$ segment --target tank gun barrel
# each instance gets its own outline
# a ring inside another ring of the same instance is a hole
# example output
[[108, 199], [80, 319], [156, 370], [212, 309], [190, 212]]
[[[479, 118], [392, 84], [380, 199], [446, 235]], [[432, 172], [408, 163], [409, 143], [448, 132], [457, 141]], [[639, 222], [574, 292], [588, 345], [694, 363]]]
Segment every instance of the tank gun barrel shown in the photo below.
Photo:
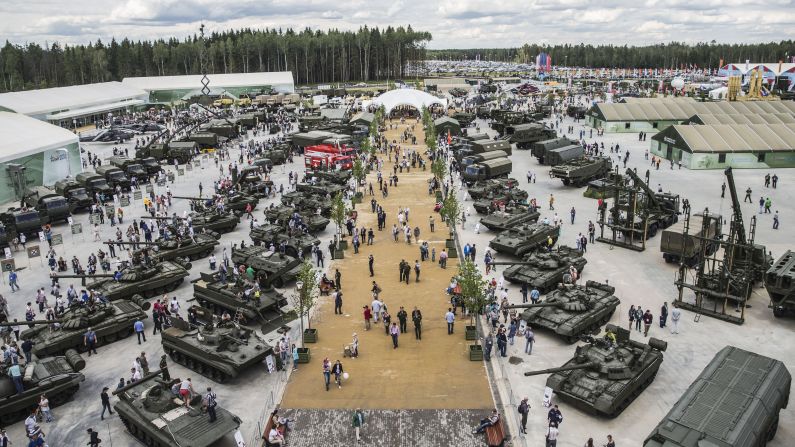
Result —
[[37, 320], [17, 322], [9, 322], [7, 321], [0, 323], [0, 327], [10, 327], [20, 325], [39, 325], [44, 324], [61, 323], [65, 320], [55, 319], [57, 320]]
[[212, 197], [199, 197], [181, 196], [177, 196], [175, 195], [171, 197], [174, 198], [180, 199], [197, 200], [206, 200], [214, 198]]
[[497, 265], [533, 265], [533, 263], [526, 261], [495, 261], [490, 263], [490, 265], [496, 266]]
[[529, 371], [524, 373], [525, 376], [531, 376], [545, 374], [549, 374], [568, 371], [584, 369], [588, 369], [599, 365], [595, 362], [589, 362], [577, 365], [560, 367], [546, 369], [533, 371]]
[[68, 274], [55, 274], [51, 276], [56, 279], [67, 278], [81, 278], [85, 279], [96, 278], [112, 278], [115, 276], [112, 274], [98, 274], [90, 275]]
[[120, 241], [116, 241], [114, 242], [103, 242], [103, 244], [108, 245], [158, 245], [161, 243], [157, 242], [140, 242]]
[[561, 307], [563, 304], [559, 302], [551, 302], [553, 303], [546, 302], [541, 303], [529, 304], [523, 304], [509, 305], [504, 307], [507, 309], [532, 308], [555, 307]]
[[143, 382], [148, 381], [155, 378], [159, 376], [162, 371], [160, 368], [143, 377], [139, 380], [135, 382], [129, 384], [112, 392], [113, 395], [117, 395], [124, 392], [133, 387]]

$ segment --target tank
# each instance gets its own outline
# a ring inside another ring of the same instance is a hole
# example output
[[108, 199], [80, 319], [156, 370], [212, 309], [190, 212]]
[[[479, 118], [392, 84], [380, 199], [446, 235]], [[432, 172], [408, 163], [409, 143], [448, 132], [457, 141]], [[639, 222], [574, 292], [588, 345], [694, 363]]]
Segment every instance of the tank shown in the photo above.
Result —
[[37, 358], [28, 364], [21, 367], [23, 379], [23, 393], [17, 394], [15, 385], [8, 374], [5, 364], [0, 364], [0, 422], [4, 425], [23, 420], [30, 415], [32, 410], [37, 408], [41, 395], [46, 393], [51, 407], [57, 407], [69, 401], [78, 391], [80, 383], [86, 379], [80, 372], [85, 366], [85, 361], [76, 350], [69, 349], [65, 356]]
[[557, 289], [548, 294], [542, 303], [513, 305], [508, 308], [527, 308], [520, 317], [533, 327], [539, 327], [550, 330], [570, 343], [576, 342], [581, 336], [597, 332], [601, 326], [608, 322], [620, 303], [619, 299], [613, 295], [616, 288], [608, 285], [593, 281], [587, 281], [585, 285], [560, 284]]
[[147, 319], [146, 310], [150, 309], [150, 304], [141, 295], [133, 295], [130, 300], [118, 300], [111, 303], [100, 303], [92, 306], [74, 305], [68, 308], [58, 319], [54, 325], [52, 321], [43, 321], [32, 328], [22, 331], [20, 335], [23, 340], [30, 340], [34, 342], [32, 351], [38, 358], [47, 355], [59, 355], [70, 349], [75, 348], [80, 351], [83, 345], [83, 336], [89, 327], [96, 332], [99, 346], [105, 345], [133, 334], [133, 323], [137, 320]]
[[[233, 193], [224, 197], [224, 209], [234, 211], [241, 213], [245, 211], [247, 205], [251, 203], [252, 209], [256, 208], [259, 200], [258, 198], [245, 194], [237, 193]], [[212, 198], [191, 197], [185, 196], [174, 196], [172, 198], [192, 200], [193, 211], [201, 212], [208, 209], [205, 204], [207, 200], [211, 201]]]
[[[666, 416], [645, 440], [644, 447], [689, 447], [712, 446], [730, 447], [763, 446], [774, 439], [779, 423], [779, 414], [782, 408], [787, 408], [791, 385], [791, 375], [783, 362], [732, 346], [726, 346], [717, 354], [675, 404]], [[791, 445], [788, 441], [784, 441], [782, 445]]]
[[301, 266], [301, 260], [290, 256], [284, 255], [271, 251], [266, 247], [249, 246], [244, 248], [233, 248], [231, 258], [234, 263], [252, 267], [256, 272], [260, 285], [266, 287], [271, 285], [281, 288], [288, 282], [296, 278]]
[[[261, 322], [261, 330], [263, 334], [270, 332], [282, 326], [296, 318], [295, 312], [282, 312], [281, 308], [288, 304], [287, 299], [272, 287], [260, 288], [260, 295], [258, 300], [256, 297], [254, 284], [244, 280], [221, 282], [219, 273], [208, 273], [202, 272], [199, 278], [192, 281], [194, 286], [194, 297], [201, 306], [216, 315], [226, 312], [232, 315], [239, 314], [241, 323], [248, 324], [255, 322]], [[248, 290], [251, 298], [246, 301], [243, 297]]]
[[109, 300], [115, 300], [129, 298], [137, 294], [149, 297], [160, 295], [175, 290], [189, 274], [185, 268], [175, 262], [169, 261], [161, 262], [152, 262], [147, 265], [141, 264], [124, 267], [120, 270], [121, 274], [119, 281], [115, 280], [113, 274], [78, 275], [64, 274], [52, 275], [58, 278], [82, 278], [85, 289], [96, 291]]
[[[200, 233], [196, 233], [193, 240], [188, 237], [178, 240], [174, 239], [168, 240], [159, 240], [155, 242], [139, 242], [135, 243], [150, 251], [150, 255], [154, 259], [165, 261], [180, 261], [181, 264], [183, 259], [195, 260], [209, 256], [214, 250], [215, 246], [219, 244], [218, 240], [210, 235]], [[103, 242], [107, 245], [119, 245], [118, 242]], [[126, 246], [134, 244], [130, 242], [121, 242], [120, 244]]]
[[[195, 233], [207, 231], [221, 234], [233, 231], [240, 221], [240, 217], [230, 212], [223, 215], [211, 210], [202, 212], [195, 212], [190, 214], [191, 224], [194, 229]], [[150, 219], [171, 221], [173, 226], [174, 222], [180, 222], [188, 219], [174, 216], [170, 217], [157, 217], [141, 216], [141, 219]]]
[[[264, 212], [265, 217], [269, 222], [283, 226], [287, 225], [290, 218], [296, 213], [296, 209], [290, 206], [284, 205], [279, 205], [267, 208]], [[305, 225], [310, 233], [315, 233], [323, 231], [331, 221], [327, 218], [316, 214], [316, 211], [304, 210], [305, 211], [297, 211], [301, 219], [301, 223]]]
[[667, 342], [650, 336], [648, 344], [631, 340], [629, 330], [608, 324], [605, 329], [616, 336], [615, 346], [608, 339], [587, 337], [586, 344], [577, 346], [574, 357], [561, 367], [525, 372], [525, 376], [544, 374], [551, 374], [546, 381], [546, 386], [552, 388], [561, 400], [585, 412], [611, 418], [616, 417], [633, 402], [636, 397], [652, 383], [663, 361], [663, 353], [667, 347]]
[[139, 380], [112, 393], [119, 398], [114, 407], [127, 430], [131, 435], [147, 446], [158, 447], [180, 446], [185, 447], [209, 447], [217, 445], [218, 441], [236, 430], [242, 422], [239, 418], [219, 405], [215, 409], [217, 420], [211, 423], [201, 409], [201, 403], [205, 387], [194, 384], [194, 389], [198, 392], [191, 397], [190, 408], [186, 408], [181, 399], [171, 393], [171, 386], [179, 383], [176, 379], [168, 381], [162, 380], [159, 369]]
[[528, 194], [526, 191], [516, 188], [512, 189], [504, 189], [491, 192], [477, 200], [473, 202], [473, 207], [479, 214], [487, 214], [507, 204], [512, 205], [518, 203], [523, 204], [527, 203]]
[[788, 250], [778, 259], [777, 259], [767, 271], [764, 278], [764, 285], [770, 297], [770, 306], [773, 310], [774, 316], [779, 317], [790, 315], [795, 315], [795, 252]]
[[222, 383], [237, 376], [245, 369], [262, 363], [266, 356], [273, 353], [271, 347], [258, 337], [254, 331], [243, 327], [231, 321], [195, 326], [181, 320], [162, 332], [162, 344], [165, 352], [174, 361], [218, 383]]
[[500, 179], [493, 179], [478, 181], [467, 188], [470, 196], [473, 200], [478, 200], [485, 196], [491, 192], [506, 189], [515, 188], [518, 184], [518, 180], [511, 178], [504, 178]]
[[352, 170], [340, 170], [328, 171], [319, 170], [315, 171], [310, 171], [306, 172], [306, 177], [311, 179], [313, 177], [324, 181], [333, 183], [339, 185], [347, 185], [352, 177]]
[[489, 242], [489, 246], [499, 252], [516, 256], [522, 256], [537, 248], [546, 246], [548, 238], [552, 238], [553, 243], [557, 241], [560, 231], [560, 227], [537, 223], [531, 224], [524, 224], [502, 232]]
[[503, 231], [527, 223], [536, 223], [541, 214], [539, 212], [533, 211], [525, 205], [507, 206], [504, 211], [496, 211], [480, 219], [480, 223], [485, 227], [493, 231]]
[[509, 282], [520, 284], [527, 284], [531, 289], [535, 287], [541, 294], [556, 288], [558, 284], [562, 282], [564, 276], [572, 265], [581, 273], [587, 262], [582, 253], [575, 249], [565, 246], [559, 246], [551, 252], [544, 250], [531, 254], [522, 261], [518, 262], [493, 262], [492, 265], [510, 265], [503, 271], [503, 275]]
[[327, 181], [321, 180], [314, 183], [300, 183], [296, 185], [296, 191], [303, 192], [315, 195], [321, 195], [330, 194], [332, 197], [348, 188], [344, 186]]
[[303, 210], [315, 213], [320, 209], [320, 215], [327, 218], [330, 217], [331, 211], [331, 201], [326, 199], [325, 197], [310, 195], [297, 191], [293, 191], [282, 195], [281, 200], [282, 204], [294, 206], [298, 210]]
[[289, 235], [283, 227], [267, 224], [251, 230], [250, 236], [256, 247], [261, 245], [268, 246], [273, 245], [279, 252], [281, 244], [285, 244], [285, 254], [298, 258], [299, 253], [306, 255], [310, 253], [313, 247], [320, 245], [320, 240], [311, 234], [294, 231], [294, 235]]
[[552, 167], [550, 173], [552, 177], [561, 179], [564, 185], [573, 185], [577, 187], [585, 186], [589, 181], [599, 179], [610, 173], [612, 168], [612, 164], [609, 157], [585, 157], [573, 160]]

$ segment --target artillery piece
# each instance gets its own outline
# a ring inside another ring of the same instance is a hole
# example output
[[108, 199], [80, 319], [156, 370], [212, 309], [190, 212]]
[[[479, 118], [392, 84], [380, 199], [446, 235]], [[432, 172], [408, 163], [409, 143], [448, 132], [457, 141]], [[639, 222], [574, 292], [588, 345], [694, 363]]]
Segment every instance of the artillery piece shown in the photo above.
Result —
[[551, 374], [546, 382], [546, 386], [552, 388], [562, 400], [586, 412], [600, 415], [610, 418], [618, 416], [647, 387], [652, 383], [663, 361], [663, 352], [667, 347], [667, 342], [651, 337], [648, 344], [630, 340], [630, 331], [610, 324], [604, 329], [615, 336], [615, 345], [608, 337], [596, 339], [586, 336], [587, 344], [576, 347], [574, 358], [561, 367], [525, 372], [525, 376], [544, 374]]
[[522, 304], [506, 306], [509, 308], [526, 309], [520, 317], [533, 327], [540, 327], [554, 331], [556, 335], [563, 337], [568, 343], [574, 343], [583, 335], [596, 332], [604, 324], [608, 322], [620, 303], [619, 299], [613, 295], [615, 288], [611, 286], [593, 281], [587, 281], [585, 286], [566, 284], [562, 284], [555, 290], [546, 296], [543, 302], [535, 304]]
[[[196, 393], [191, 396], [190, 407], [185, 407], [183, 401], [171, 392], [171, 387], [179, 383], [177, 379], [166, 381], [160, 378], [161, 370], [157, 370], [137, 381], [112, 392], [120, 400], [113, 406], [127, 430], [133, 436], [147, 446], [160, 447], [175, 446], [208, 447], [215, 446], [223, 437], [236, 430], [241, 422], [240, 418], [220, 406], [215, 407], [217, 420], [211, 423], [201, 409], [202, 393]], [[156, 383], [150, 383], [154, 378]]]
[[182, 262], [185, 267], [190, 269], [190, 263], [182, 260], [196, 260], [210, 255], [213, 251], [215, 246], [219, 244], [218, 240], [209, 235], [199, 233], [194, 235], [193, 239], [189, 238], [166, 240], [160, 240], [153, 242], [103, 242], [107, 245], [141, 245], [145, 249], [154, 251], [154, 259], [165, 261], [171, 261]]
[[566, 246], [559, 246], [551, 252], [541, 251], [530, 254], [524, 261], [518, 261], [492, 262], [491, 265], [510, 265], [503, 273], [504, 278], [513, 283], [524, 284], [536, 289], [542, 294], [554, 288], [563, 281], [564, 276], [569, 272], [570, 267], [574, 266], [578, 273], [582, 271], [587, 262], [580, 251]]
[[[88, 289], [94, 290], [109, 300], [114, 300], [130, 298], [137, 294], [150, 297], [175, 290], [189, 274], [186, 268], [173, 261], [161, 261], [146, 264], [142, 263], [132, 266], [128, 266], [121, 269], [115, 274], [78, 275], [72, 274], [61, 274], [53, 275], [54, 278], [82, 278], [82, 284]], [[86, 280], [96, 279], [88, 284]]]
[[551, 239], [554, 245], [558, 238], [560, 233], [560, 227], [544, 224], [534, 223], [532, 224], [526, 224], [506, 230], [502, 232], [489, 242], [489, 246], [499, 252], [509, 254], [516, 256], [522, 256], [537, 248], [549, 245], [547, 240]]
[[525, 205], [507, 206], [504, 211], [496, 211], [480, 219], [480, 223], [491, 231], [502, 231], [524, 224], [537, 222], [540, 216], [540, 213]]

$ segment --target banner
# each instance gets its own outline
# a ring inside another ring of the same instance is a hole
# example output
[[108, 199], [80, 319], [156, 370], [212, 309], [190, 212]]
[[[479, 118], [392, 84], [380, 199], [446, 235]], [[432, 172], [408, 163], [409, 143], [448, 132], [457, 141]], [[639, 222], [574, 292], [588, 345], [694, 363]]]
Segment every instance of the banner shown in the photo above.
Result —
[[43, 173], [43, 185], [48, 186], [54, 185], [56, 181], [69, 177], [71, 173], [69, 162], [69, 154], [67, 148], [59, 148], [57, 149], [48, 150], [43, 153], [43, 165], [42, 169]]

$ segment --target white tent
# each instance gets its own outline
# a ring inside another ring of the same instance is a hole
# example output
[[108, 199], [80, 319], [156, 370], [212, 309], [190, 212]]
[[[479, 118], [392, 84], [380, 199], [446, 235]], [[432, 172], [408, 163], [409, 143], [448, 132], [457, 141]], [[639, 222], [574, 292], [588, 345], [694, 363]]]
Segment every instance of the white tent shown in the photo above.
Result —
[[386, 113], [390, 113], [391, 110], [399, 106], [408, 105], [420, 110], [424, 107], [429, 107], [433, 104], [438, 104], [442, 106], [446, 106], [446, 99], [441, 99], [425, 92], [413, 89], [396, 89], [387, 92], [373, 99], [371, 103], [376, 106], [384, 105]]

